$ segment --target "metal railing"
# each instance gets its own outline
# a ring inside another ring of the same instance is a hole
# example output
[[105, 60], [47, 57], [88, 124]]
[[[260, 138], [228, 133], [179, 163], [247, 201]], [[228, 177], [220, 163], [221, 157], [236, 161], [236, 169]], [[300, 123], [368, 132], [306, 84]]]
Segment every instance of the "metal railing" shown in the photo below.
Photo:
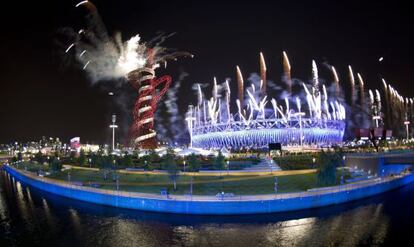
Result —
[[[22, 170], [9, 166], [9, 169], [12, 169], [16, 172], [33, 180], [40, 181], [44, 183], [51, 184], [70, 189], [108, 195], [133, 198], [167, 200], [188, 201], [247, 201], [282, 200], [296, 198], [302, 198], [319, 196], [331, 194], [336, 194], [340, 192], [356, 190], [356, 189], [365, 188], [381, 184], [386, 184], [404, 177], [408, 174], [383, 178], [379, 178], [331, 187], [316, 188], [300, 192], [280, 193], [257, 195], [238, 195], [222, 197], [215, 195], [212, 196], [208, 195], [164, 195], [151, 193], [133, 192], [118, 190], [112, 190], [79, 185], [66, 181], [43, 177], [38, 176], [34, 173]], [[409, 175], [414, 175], [410, 173]]]

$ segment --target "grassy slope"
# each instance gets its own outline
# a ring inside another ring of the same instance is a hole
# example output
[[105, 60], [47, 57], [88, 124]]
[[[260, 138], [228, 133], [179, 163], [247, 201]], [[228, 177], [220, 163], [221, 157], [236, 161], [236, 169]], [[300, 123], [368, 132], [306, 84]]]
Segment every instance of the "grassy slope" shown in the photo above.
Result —
[[[249, 195], [274, 193], [274, 176], [270, 175], [264, 176], [222, 176], [224, 177], [211, 176], [193, 177], [193, 194], [202, 195], [214, 195], [221, 191], [234, 193], [236, 195]], [[190, 190], [190, 176], [180, 176], [177, 182], [177, 191], [172, 192], [172, 184], [167, 175], [141, 174], [120, 174], [120, 190], [153, 193], [160, 193], [161, 188], [169, 188], [171, 194], [187, 194]], [[278, 177], [278, 193], [288, 192], [303, 191], [308, 189], [317, 187], [317, 178], [315, 172], [310, 174], [305, 174], [281, 176]], [[91, 182], [100, 184], [102, 189], [115, 189], [116, 187], [112, 174], [108, 174], [107, 180], [103, 179], [102, 172], [77, 170], [71, 170], [71, 181], [75, 181], [84, 182], [85, 185]], [[67, 171], [54, 174], [48, 177], [63, 180], [68, 180]], [[340, 175], [338, 171], [338, 182]]]

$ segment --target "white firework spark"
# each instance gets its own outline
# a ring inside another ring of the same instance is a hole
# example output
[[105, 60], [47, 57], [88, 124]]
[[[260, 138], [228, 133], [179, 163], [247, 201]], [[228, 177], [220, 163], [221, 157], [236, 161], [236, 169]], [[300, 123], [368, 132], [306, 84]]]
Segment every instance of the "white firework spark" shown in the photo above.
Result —
[[166, 38], [162, 36], [156, 37], [160, 40], [154, 40], [153, 43], [158, 42], [153, 47], [147, 43], [142, 42], [139, 35], [135, 35], [125, 42], [123, 42], [119, 33], [117, 33], [112, 37], [109, 36], [103, 24], [96, 8], [90, 1], [82, 1], [74, 6], [79, 7], [84, 6], [89, 12], [87, 28], [81, 29], [75, 33], [75, 41], [66, 48], [65, 53], [70, 53], [68, 52], [75, 49], [76, 59], [83, 65], [83, 69], [88, 72], [93, 82], [96, 82], [103, 79], [116, 79], [125, 77], [130, 72], [141, 68], [145, 66], [154, 69], [160, 66], [158, 64], [165, 64], [167, 60], [174, 60], [180, 56], [192, 56], [191, 54], [183, 52], [172, 52], [158, 45]]

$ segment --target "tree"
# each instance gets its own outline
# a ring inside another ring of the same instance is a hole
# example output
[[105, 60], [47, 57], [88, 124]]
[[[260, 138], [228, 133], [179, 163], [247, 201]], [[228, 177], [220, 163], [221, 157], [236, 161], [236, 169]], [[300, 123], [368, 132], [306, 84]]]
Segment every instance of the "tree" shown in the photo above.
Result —
[[179, 172], [180, 172], [179, 168], [175, 160], [175, 156], [172, 150], [170, 149], [169, 149], [163, 159], [162, 164], [163, 169], [165, 169], [168, 173], [169, 179], [173, 182], [174, 190], [176, 190], [176, 182], [179, 176]]
[[[151, 163], [160, 161], [160, 157], [155, 150], [151, 150], [149, 154], [150, 161]], [[170, 149], [168, 150], [167, 151], [167, 152], [171, 150]]]
[[335, 184], [336, 182], [336, 168], [341, 165], [342, 159], [342, 152], [338, 151], [330, 152], [331, 151], [326, 152], [322, 150], [319, 155], [319, 165], [317, 173], [317, 181], [319, 186], [330, 186]]
[[35, 156], [34, 160], [41, 164], [42, 164], [47, 161], [46, 160], [45, 156], [41, 153], [40, 149], [39, 152], [36, 153]]
[[60, 150], [56, 148], [54, 154], [55, 157], [60, 157]]
[[101, 168], [103, 171], [104, 180], [107, 180], [107, 177], [110, 172], [113, 165], [113, 160], [112, 156], [108, 155], [110, 156], [102, 156], [103, 160], [102, 158]]
[[121, 162], [122, 166], [127, 167], [132, 167], [134, 163], [133, 164], [133, 159], [131, 155], [127, 154], [124, 154], [126, 155], [122, 158]]
[[223, 152], [219, 151], [217, 157], [214, 159], [213, 164], [215, 170], [224, 170], [225, 168], [225, 158], [222, 153]]
[[103, 156], [96, 153], [97, 154], [93, 154], [91, 157], [91, 163], [92, 165], [100, 168], [101, 167], [102, 167], [103, 160]]
[[23, 156], [21, 152], [19, 151], [17, 155], [17, 159], [18, 161], [22, 161], [23, 160]]
[[61, 171], [62, 167], [62, 165], [60, 161], [61, 160], [56, 159], [58, 158], [56, 157], [55, 156], [50, 164], [49, 168], [52, 172], [56, 172]]
[[152, 165], [156, 162], [159, 162], [161, 158], [160, 157], [154, 150], [151, 150], [150, 153], [145, 155], [140, 158], [140, 163], [143, 164], [144, 169], [148, 170], [152, 170], [154, 169], [154, 165]]
[[78, 160], [76, 158], [76, 153], [75, 151], [71, 151], [70, 154], [69, 158], [69, 162], [72, 164], [75, 164]]
[[87, 156], [85, 155], [85, 151], [82, 149], [81, 148], [78, 160], [80, 166], [86, 166], [87, 164]]
[[188, 156], [188, 162], [189, 170], [192, 171], [198, 171], [200, 168], [200, 162], [196, 154], [192, 153]]
[[141, 163], [143, 164], [143, 168], [146, 170], [151, 170], [154, 168], [151, 165], [152, 161], [151, 163], [151, 157], [149, 155], [145, 155], [141, 157], [140, 162]]

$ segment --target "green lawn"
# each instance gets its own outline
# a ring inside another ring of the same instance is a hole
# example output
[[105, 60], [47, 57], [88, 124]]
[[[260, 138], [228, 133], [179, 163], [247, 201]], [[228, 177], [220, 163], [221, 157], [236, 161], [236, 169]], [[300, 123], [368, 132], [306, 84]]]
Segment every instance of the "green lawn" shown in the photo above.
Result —
[[0, 159], [1, 157], [5, 157], [9, 156], [7, 152], [1, 152], [0, 150]]
[[[193, 176], [193, 194], [198, 195], [214, 195], [222, 191], [229, 193], [233, 193], [236, 195], [249, 195], [274, 193], [274, 184], [275, 180], [274, 176], [269, 175], [265, 176], [259, 176], [225, 176], [221, 177], [213, 176]], [[162, 188], [168, 188], [171, 194], [188, 194], [190, 190], [190, 176], [180, 176], [177, 182], [177, 192], [172, 190], [173, 186], [167, 175], [139, 174], [119, 174], [120, 178], [120, 190], [153, 193], [159, 194]], [[316, 173], [308, 174], [278, 176], [278, 193], [303, 191], [312, 188], [318, 187]], [[116, 189], [116, 184], [113, 180], [112, 173], [108, 174], [107, 180], [104, 180], [102, 172], [79, 170], [70, 170], [71, 181], [83, 182], [86, 186], [90, 182], [100, 184], [100, 188], [109, 189]], [[68, 179], [67, 171], [51, 174], [49, 178], [64, 180]], [[337, 175], [339, 184], [340, 173], [338, 171]]]

